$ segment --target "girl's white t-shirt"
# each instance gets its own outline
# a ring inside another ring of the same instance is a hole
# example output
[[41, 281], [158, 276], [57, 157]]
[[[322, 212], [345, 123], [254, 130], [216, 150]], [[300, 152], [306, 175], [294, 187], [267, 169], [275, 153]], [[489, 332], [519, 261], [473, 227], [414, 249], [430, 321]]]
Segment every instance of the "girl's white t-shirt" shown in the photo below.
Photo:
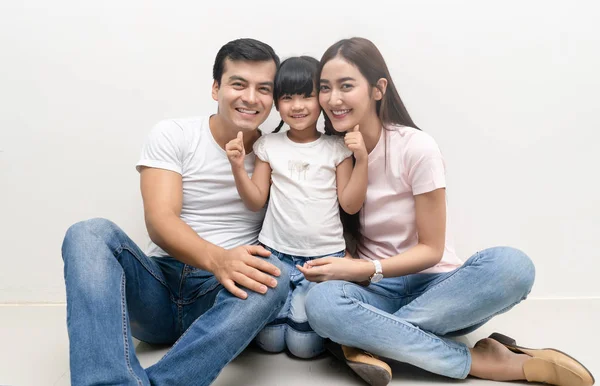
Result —
[[[366, 198], [360, 213], [360, 232], [363, 240], [357, 245], [357, 252], [359, 257], [372, 260], [388, 258], [404, 252], [418, 243], [418, 236], [416, 224], [414, 196], [446, 187], [445, 163], [437, 143], [430, 135], [415, 128], [400, 126], [393, 126], [383, 130], [375, 148], [369, 153], [368, 164], [368, 186]], [[456, 254], [452, 242], [452, 232], [451, 225], [447, 215], [445, 250], [441, 261], [433, 267], [420, 273], [435, 273], [452, 271], [463, 264]]]
[[265, 135], [257, 140], [254, 145], [254, 152], [259, 159], [269, 164], [272, 170], [270, 196], [264, 222], [259, 237], [260, 242], [280, 252], [292, 255], [307, 257], [331, 254], [345, 249], [342, 224], [340, 219], [336, 180], [336, 167], [345, 159], [351, 156], [352, 152], [346, 147], [342, 137], [322, 135], [315, 141], [308, 143], [296, 143], [288, 138], [287, 132]]

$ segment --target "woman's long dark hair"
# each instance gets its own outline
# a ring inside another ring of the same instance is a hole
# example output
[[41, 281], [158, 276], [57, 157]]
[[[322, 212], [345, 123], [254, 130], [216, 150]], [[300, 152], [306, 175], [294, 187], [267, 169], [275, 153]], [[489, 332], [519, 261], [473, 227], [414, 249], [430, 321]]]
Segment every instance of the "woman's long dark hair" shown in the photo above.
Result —
[[[288, 95], [302, 95], [307, 97], [314, 93], [316, 89], [317, 74], [319, 67], [319, 61], [313, 57], [307, 56], [302, 56], [298, 57], [292, 57], [287, 59], [282, 62], [276, 74], [274, 84], [274, 92], [273, 97], [276, 109], [278, 110], [279, 99], [283, 96]], [[282, 119], [279, 124], [272, 133], [278, 133], [285, 122]]]
[[[383, 57], [378, 49], [370, 40], [358, 37], [341, 40], [329, 47], [323, 55], [320, 62], [317, 79], [320, 79], [322, 70], [326, 63], [338, 56], [356, 66], [360, 72], [367, 80], [370, 86], [378, 88], [383, 95], [382, 99], [376, 102], [376, 112], [383, 125], [384, 129], [395, 125], [412, 127], [418, 129], [410, 116], [401, 99]], [[340, 210], [344, 231], [359, 241], [361, 237], [360, 232], [360, 212], [354, 215], [349, 215], [342, 210]], [[328, 116], [324, 113], [325, 125], [325, 133], [329, 135], [342, 135], [346, 134], [335, 131]], [[387, 87], [385, 93], [377, 83], [382, 78], [387, 79]]]

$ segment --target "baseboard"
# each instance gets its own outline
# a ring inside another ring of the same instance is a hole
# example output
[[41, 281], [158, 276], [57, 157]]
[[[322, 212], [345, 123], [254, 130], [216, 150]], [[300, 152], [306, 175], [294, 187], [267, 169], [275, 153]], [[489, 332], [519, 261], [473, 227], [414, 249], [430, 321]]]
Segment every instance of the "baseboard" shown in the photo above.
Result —
[[[62, 307], [66, 306], [66, 302], [24, 302], [16, 303], [7, 302], [3, 303], [0, 303], [0, 307]], [[600, 296], [586, 296], [584, 297], [532, 297], [527, 299], [526, 302], [539, 301], [600, 301]]]

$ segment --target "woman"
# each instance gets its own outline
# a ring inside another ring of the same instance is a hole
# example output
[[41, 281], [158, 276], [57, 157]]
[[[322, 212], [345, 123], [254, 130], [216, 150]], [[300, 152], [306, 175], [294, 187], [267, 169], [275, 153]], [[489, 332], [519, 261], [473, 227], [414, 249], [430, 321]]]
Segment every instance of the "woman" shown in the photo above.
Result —
[[341, 40], [329, 48], [321, 58], [319, 102], [326, 113], [326, 130], [344, 134], [358, 124], [368, 152], [368, 188], [364, 206], [355, 218], [346, 218], [346, 229], [356, 237], [358, 259], [319, 259], [306, 263], [301, 269], [308, 280], [322, 282], [308, 293], [306, 308], [310, 325], [320, 335], [340, 344], [347, 363], [364, 379], [372, 385], [385, 385], [391, 380], [391, 369], [385, 363], [363, 351], [411, 364], [437, 374], [460, 379], [469, 375], [498, 381], [527, 380], [562, 385], [593, 385], [594, 378], [580, 363], [565, 354], [552, 350], [531, 350], [519, 347], [507, 337], [496, 334], [477, 343], [473, 349], [445, 337], [470, 333], [499, 313], [505, 312], [525, 298], [533, 285], [535, 270], [531, 260], [521, 251], [508, 247], [498, 247], [480, 251], [463, 263], [456, 255], [449, 239], [446, 219], [445, 166], [440, 150], [432, 137], [416, 128], [398, 94], [383, 58], [372, 42], [361, 38]]

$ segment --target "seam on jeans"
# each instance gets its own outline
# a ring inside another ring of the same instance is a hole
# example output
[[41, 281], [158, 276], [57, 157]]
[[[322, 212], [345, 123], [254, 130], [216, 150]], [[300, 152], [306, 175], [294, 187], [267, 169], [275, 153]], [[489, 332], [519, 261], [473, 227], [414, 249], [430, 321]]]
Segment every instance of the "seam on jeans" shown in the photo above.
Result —
[[182, 299], [178, 300], [178, 304], [185, 306], [185, 305], [189, 305], [195, 302], [201, 297], [212, 291], [220, 285], [220, 282], [217, 280], [215, 280], [215, 283], [206, 289], [200, 292], [195, 296], [193, 298], [184, 300]]
[[[413, 330], [415, 332], [427, 338], [432, 341], [439, 340], [450, 349], [464, 353], [464, 351], [454, 347], [450, 346], [445, 340], [438, 336], [434, 334], [425, 331], [413, 325], [403, 321], [395, 319], [392, 314], [390, 314], [382, 310], [379, 310], [383, 313], [376, 312], [373, 310], [364, 306], [365, 303], [357, 300], [347, 295], [345, 290], [345, 286], [343, 286], [342, 290], [344, 298], [348, 300], [352, 303], [373, 314], [378, 317], [385, 319], [397, 325], [401, 326], [405, 329]], [[463, 344], [458, 342], [457, 342], [459, 344]]]
[[[490, 315], [475, 322], [470, 322], [470, 324], [461, 326], [457, 326], [455, 331], [459, 331], [488, 321], [493, 318], [493, 317], [506, 312], [522, 301], [527, 297], [527, 294], [521, 298], [521, 299], [494, 313]], [[442, 287], [451, 279], [455, 277], [455, 275], [462, 271], [462, 267], [469, 267], [473, 263], [477, 262], [482, 256], [480, 252], [477, 252], [472, 258], [471, 264], [468, 265], [463, 265], [452, 272], [453, 273], [438, 283], [429, 288], [425, 291], [418, 297], [413, 301], [418, 302], [419, 298], [424, 294], [435, 288]]]
[[135, 374], [131, 365], [129, 343], [127, 331], [127, 314], [125, 294], [125, 288], [126, 280], [125, 275], [126, 274], [122, 273], [121, 284], [121, 296], [122, 318], [122, 327], [124, 348], [124, 352], [126, 361], [126, 365], [128, 370], [131, 375], [137, 382], [138, 386], [143, 386], [141, 379]]
[[[112, 251], [113, 255], [116, 257], [121, 254], [122, 251], [125, 250], [129, 251], [147, 271], [157, 280], [161, 283], [168, 289], [169, 289], [167, 285], [163, 280], [156, 276], [153, 270], [144, 263], [144, 262], [136, 252], [126, 244], [119, 241], [119, 245]], [[94, 235], [102, 240], [105, 238], [99, 235], [93, 228], [90, 232], [94, 234]], [[105, 242], [106, 246], [110, 248], [111, 246]], [[124, 233], [119, 227], [119, 231], [124, 234]], [[170, 289], [169, 292], [170, 294]]]
[[500, 310], [487, 317], [483, 318], [478, 321], [468, 325], [461, 327], [457, 328], [456, 331], [458, 331], [480, 324], [484, 323], [496, 316], [506, 312], [518, 304], [526, 298], [526, 296], [519, 300]]
[[158, 281], [166, 287], [169, 291], [170, 294], [171, 292], [166, 282], [164, 282], [161, 278], [157, 276], [153, 270], [148, 266], [145, 263], [138, 255], [135, 250], [134, 250], [128, 246], [123, 244], [122, 244], [112, 253], [117, 256], [121, 254], [123, 250], [126, 250], [130, 252], [147, 271]]
[[461, 375], [461, 379], [466, 379], [470, 372], [471, 367], [472, 363], [472, 358], [471, 353], [469, 349], [465, 347], [465, 352], [467, 356], [467, 360], [465, 364], [465, 367]]
[[350, 283], [348, 282], [343, 285], [344, 289], [343, 289], [345, 294], [345, 286], [347, 285], [356, 286], [363, 290], [376, 295], [385, 297], [385, 298], [397, 300], [406, 298], [408, 296], [406, 295], [390, 296], [390, 295], [380, 292], [371, 289], [371, 286], [378, 287], [380, 286], [377, 283], [373, 284], [368, 285], [370, 286], [364, 287], [354, 283]]
[[470, 266], [476, 262], [480, 259], [480, 252], [478, 252], [471, 258], [472, 260], [469, 265], [464, 264], [459, 267], [453, 271], [449, 272], [449, 275], [445, 278], [432, 286], [421, 292], [417, 294], [410, 294], [409, 297], [414, 297], [412, 296], [419, 295], [413, 300], [415, 301], [419, 299], [419, 297], [425, 294], [431, 290], [435, 288], [440, 288], [446, 285], [446, 283], [465, 268]]
[[181, 270], [179, 284], [179, 288], [177, 296], [179, 302], [179, 299], [182, 299], [183, 291], [183, 286], [186, 279], [186, 275], [188, 271], [187, 266], [188, 265], [184, 264]]

